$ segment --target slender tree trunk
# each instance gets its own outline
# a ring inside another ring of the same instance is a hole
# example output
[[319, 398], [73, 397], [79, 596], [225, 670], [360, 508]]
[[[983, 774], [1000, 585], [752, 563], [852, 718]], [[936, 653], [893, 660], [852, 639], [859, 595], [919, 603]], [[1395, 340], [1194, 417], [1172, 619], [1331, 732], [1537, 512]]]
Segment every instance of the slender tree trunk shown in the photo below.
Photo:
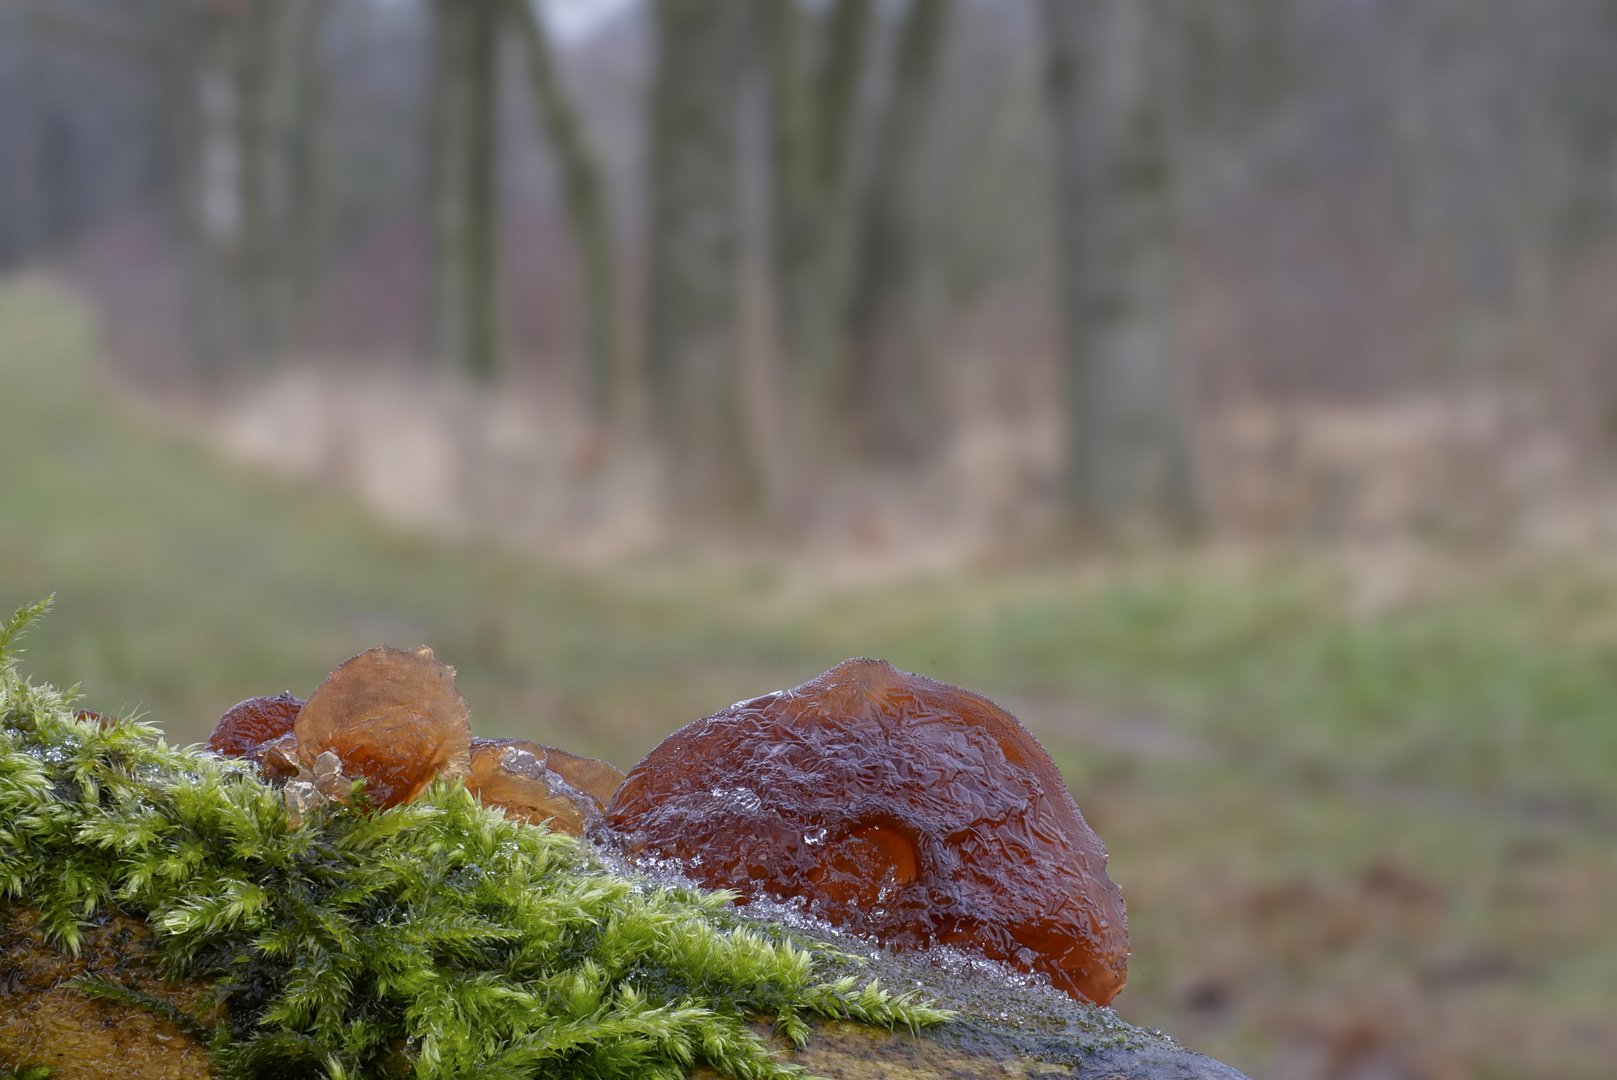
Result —
[[254, 0], [237, 19], [236, 118], [240, 158], [241, 224], [237, 280], [241, 295], [241, 348], [250, 362], [263, 367], [279, 356], [314, 275], [304, 247], [317, 243], [309, 233], [319, 224], [313, 181], [315, 145], [320, 122], [314, 108], [321, 80], [318, 46], [327, 0]]
[[188, 68], [177, 80], [178, 96], [184, 101], [183, 156], [188, 164], [184, 216], [188, 240], [191, 288], [187, 289], [197, 363], [204, 381], [222, 378], [237, 359], [240, 349], [240, 290], [236, 287], [243, 222], [240, 101], [234, 72], [241, 35], [234, 30], [239, 12], [201, 9], [190, 27], [191, 46]]
[[798, 0], [765, 0], [764, 14], [765, 70], [770, 109], [771, 209], [771, 251], [778, 302], [777, 309], [783, 348], [794, 382], [802, 382], [802, 329], [808, 322], [813, 305], [811, 268], [815, 260], [817, 214], [816, 189], [818, 172], [813, 161], [814, 116], [803, 56], [808, 25]]
[[864, 92], [875, 9], [874, 0], [836, 0], [823, 15], [805, 17], [795, 0], [770, 0], [766, 15], [767, 70], [772, 107], [775, 202], [773, 248], [783, 342], [799, 401], [808, 406], [814, 419], [823, 420], [833, 393], [843, 351], [850, 242], [851, 179], [855, 129]]
[[1166, 84], [1157, 61], [1163, 31], [1158, 0], [1045, 0], [1043, 7], [1051, 114], [1055, 131], [1062, 305], [1066, 328], [1069, 437], [1067, 485], [1072, 509], [1085, 524], [1106, 529], [1138, 521], [1184, 527], [1196, 511], [1175, 324], [1177, 263], [1165, 130]]
[[879, 456], [902, 457], [920, 449], [926, 424], [915, 302], [916, 256], [909, 207], [920, 149], [947, 40], [953, 0], [910, 0], [899, 32], [892, 81], [876, 133], [869, 180], [862, 206], [850, 288], [848, 368], [846, 383], [852, 415], [864, 446]]
[[479, 381], [492, 382], [499, 371], [501, 354], [498, 229], [498, 64], [502, 0], [435, 0], [435, 80], [430, 133], [433, 173], [432, 209], [434, 274], [431, 318], [433, 350], [436, 360]]
[[591, 144], [561, 81], [546, 33], [532, 0], [507, 0], [512, 22], [518, 27], [535, 104], [550, 146], [557, 157], [575, 251], [581, 268], [590, 410], [598, 424], [608, 423], [614, 406], [614, 385], [618, 362], [618, 303], [614, 247], [605, 189]]
[[753, 495], [754, 473], [747, 459], [741, 415], [737, 311], [740, 224], [737, 151], [738, 97], [745, 66], [747, 0], [655, 0], [656, 68], [650, 90], [651, 146], [648, 177], [649, 235], [647, 362], [651, 379], [653, 421], [669, 468], [669, 494], [676, 512], [688, 519], [742, 512]]
[[287, 231], [284, 261], [291, 283], [288, 290], [294, 319], [304, 315], [324, 275], [333, 223], [334, 137], [326, 64], [322, 55], [323, 32], [334, 0], [303, 0], [303, 14], [294, 27], [291, 45], [296, 61], [293, 84], [285, 88], [291, 110], [296, 119], [287, 168], [288, 203], [295, 209]]

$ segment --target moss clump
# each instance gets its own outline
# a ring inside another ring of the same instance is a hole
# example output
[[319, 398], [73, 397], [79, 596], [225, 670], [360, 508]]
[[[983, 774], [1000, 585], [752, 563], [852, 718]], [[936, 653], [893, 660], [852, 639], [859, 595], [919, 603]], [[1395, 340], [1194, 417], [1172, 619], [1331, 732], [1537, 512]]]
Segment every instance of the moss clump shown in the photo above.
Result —
[[[945, 1020], [947, 1014], [854, 980], [822, 981], [829, 954], [741, 923], [727, 912], [728, 894], [657, 888], [606, 872], [574, 839], [513, 821], [483, 807], [457, 783], [438, 783], [412, 804], [374, 813], [324, 808], [290, 830], [279, 794], [244, 765], [164, 745], [154, 728], [129, 720], [79, 720], [67, 694], [22, 680], [8, 647], [43, 604], [19, 612], [0, 631], [0, 894], [32, 907], [51, 940], [70, 951], [82, 947], [87, 919], [111, 905], [145, 920], [158, 936], [162, 968], [173, 977], [211, 982], [227, 1019], [208, 1025], [206, 1009], [194, 1018], [222, 1075], [242, 1078], [355, 1077], [678, 1077], [698, 1063], [747, 1080], [792, 1075], [745, 1023], [750, 1016], [775, 1016], [779, 1033], [800, 1042], [805, 1013], [911, 1027]], [[116, 995], [116, 987], [88, 984], [87, 992]]]
[[53, 1070], [49, 1066], [37, 1065], [18, 1069], [12, 1069], [0, 1066], [0, 1080], [48, 1080]]

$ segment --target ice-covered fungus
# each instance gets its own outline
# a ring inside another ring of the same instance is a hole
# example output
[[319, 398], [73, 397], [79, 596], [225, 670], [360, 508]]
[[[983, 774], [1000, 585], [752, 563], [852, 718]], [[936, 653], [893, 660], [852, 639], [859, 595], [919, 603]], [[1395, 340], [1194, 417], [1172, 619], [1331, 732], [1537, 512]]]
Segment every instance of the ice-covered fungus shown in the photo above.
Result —
[[573, 787], [590, 795], [604, 812], [626, 777], [621, 771], [603, 760], [579, 756], [553, 747], [543, 747], [546, 754], [546, 767]]
[[257, 766], [262, 777], [272, 784], [280, 785], [295, 777], [301, 768], [295, 733], [289, 733], [261, 743], [244, 752], [241, 757]]
[[[470, 775], [465, 783], [484, 805], [501, 808], [510, 816], [536, 824], [548, 821], [550, 828], [579, 837], [600, 823], [604, 804], [596, 793], [580, 785], [593, 779], [598, 790], [608, 788], [608, 773], [623, 777], [610, 765], [523, 740], [501, 739], [472, 739], [470, 754]], [[566, 767], [571, 775], [559, 771]]]
[[808, 909], [832, 923], [903, 950], [956, 944], [1021, 969], [1046, 972], [1057, 987], [1101, 1005], [1111, 1000], [1126, 979], [1128, 943], [1122, 896], [1105, 872], [1105, 848], [1087, 825], [1047, 753], [1017, 720], [978, 694], [894, 669], [884, 662], [856, 658], [794, 689], [746, 701], [675, 732], [630, 772], [608, 809], [607, 824], [630, 854], [680, 859], [688, 876], [708, 887], [733, 888], [745, 898], [803, 899]]
[[309, 703], [288, 693], [251, 698], [232, 707], [218, 722], [207, 745], [212, 752], [251, 761], [270, 783], [299, 785], [288, 793], [288, 807], [298, 821], [311, 807], [346, 797], [333, 777], [323, 786], [316, 775], [321, 757], [328, 754], [341, 764], [340, 780], [364, 776], [371, 802], [382, 808], [411, 800], [435, 775], [462, 776], [483, 802], [531, 823], [549, 822], [552, 828], [578, 836], [597, 823], [624, 776], [609, 763], [518, 739], [470, 739], [465, 702], [453, 688], [454, 669], [437, 661], [425, 646], [407, 653], [381, 646], [344, 663], [314, 692], [306, 721], [298, 722]]
[[334, 752], [348, 777], [365, 777], [365, 796], [379, 809], [413, 800], [435, 777], [467, 776], [469, 772], [469, 708], [453, 684], [454, 668], [437, 661], [425, 645], [406, 652], [381, 645], [356, 656], [337, 668], [311, 695], [297, 715], [294, 730], [300, 763], [311, 770], [322, 752]]
[[255, 697], [242, 701], [225, 712], [212, 731], [207, 744], [209, 751], [226, 756], [237, 757], [248, 756], [256, 747], [292, 733], [297, 716], [306, 702], [287, 691], [278, 695]]

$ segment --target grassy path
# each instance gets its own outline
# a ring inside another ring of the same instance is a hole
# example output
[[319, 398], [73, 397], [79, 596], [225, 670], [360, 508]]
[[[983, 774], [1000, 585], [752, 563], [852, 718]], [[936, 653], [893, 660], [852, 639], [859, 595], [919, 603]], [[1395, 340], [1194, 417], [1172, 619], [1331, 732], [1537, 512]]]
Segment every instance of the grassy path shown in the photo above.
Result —
[[724, 576], [639, 569], [579, 578], [503, 552], [440, 545], [381, 524], [337, 497], [241, 471], [130, 415], [101, 384], [93, 323], [69, 295], [37, 282], [0, 284], [0, 608], [55, 591], [59, 606], [30, 642], [27, 669], [44, 680], [82, 683], [90, 707], [145, 711], [179, 742], [201, 739], [223, 708], [250, 694], [311, 689], [334, 664], [368, 645], [428, 643], [457, 668], [479, 733], [532, 736], [629, 765], [671, 729], [731, 701], [808, 678], [849, 655], [870, 655], [1005, 699], [1049, 745], [1102, 837], [1130, 905], [1136, 962], [1119, 1010], [1260, 1076], [1452, 1077], [1617, 1075], [1617, 845], [1617, 577], [1602, 567], [1521, 570], [1431, 592], [1378, 615], [1358, 612], [1340, 578], [1313, 562], [1237, 568], [1192, 558], [1109, 568], [1051, 567], [818, 596], [759, 574]]

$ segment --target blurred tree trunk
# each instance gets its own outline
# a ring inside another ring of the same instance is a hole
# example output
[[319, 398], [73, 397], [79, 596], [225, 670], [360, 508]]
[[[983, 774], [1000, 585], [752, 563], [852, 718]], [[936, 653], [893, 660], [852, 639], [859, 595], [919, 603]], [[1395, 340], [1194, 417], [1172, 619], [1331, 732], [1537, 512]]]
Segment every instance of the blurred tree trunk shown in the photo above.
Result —
[[1183, 528], [1194, 520], [1196, 508], [1175, 323], [1177, 263], [1166, 131], [1166, 82], [1157, 62], [1165, 30], [1159, 0], [1043, 0], [1043, 30], [1046, 44], [1049, 104], [1055, 131], [1062, 305], [1065, 320], [1068, 435], [1067, 488], [1072, 510], [1085, 525], [1104, 529], [1138, 521]]
[[651, 384], [653, 422], [669, 468], [668, 491], [677, 514], [689, 519], [743, 512], [754, 493], [741, 416], [737, 312], [740, 234], [737, 145], [738, 98], [745, 67], [747, 0], [655, 0], [656, 57], [649, 108], [651, 127], [647, 182], [649, 247], [647, 360]]
[[856, 126], [865, 86], [875, 10], [873, 0], [834, 0], [823, 14], [805, 11], [796, 0], [769, 0], [765, 9], [766, 69], [772, 114], [773, 230], [772, 242], [781, 333], [795, 391], [814, 422], [825, 420], [843, 355], [851, 226], [851, 175]]
[[186, 116], [181, 138], [187, 178], [184, 216], [190, 259], [191, 288], [187, 290], [197, 362], [204, 380], [222, 377], [239, 355], [241, 318], [237, 268], [242, 229], [241, 136], [239, 91], [234, 75], [241, 38], [236, 25], [241, 13], [230, 9], [198, 8], [188, 28], [187, 63], [174, 73]]
[[593, 148], [564, 89], [543, 24], [531, 0], [508, 0], [508, 7], [522, 44], [534, 101], [551, 148], [557, 157], [574, 245], [581, 270], [590, 411], [598, 424], [604, 425], [611, 419], [618, 362], [618, 302], [613, 240], [604, 187]]
[[914, 230], [909, 208], [918, 156], [947, 39], [953, 0], [910, 0], [899, 32], [891, 84], [877, 128], [868, 185], [861, 206], [849, 296], [847, 388], [850, 411], [866, 449], [880, 456], [901, 457], [914, 453], [922, 442], [926, 422], [914, 292], [916, 265]]
[[430, 315], [433, 354], [440, 362], [481, 382], [492, 382], [499, 372], [501, 354], [498, 228], [498, 65], [502, 0], [434, 0], [435, 71], [429, 135], [432, 168], [433, 292]]
[[288, 332], [309, 294], [318, 269], [320, 238], [324, 231], [323, 70], [319, 55], [320, 32], [328, 9], [327, 0], [255, 0], [237, 18], [235, 119], [237, 127], [241, 215], [237, 273], [241, 297], [241, 347], [249, 361], [262, 366], [276, 359], [285, 348]]

